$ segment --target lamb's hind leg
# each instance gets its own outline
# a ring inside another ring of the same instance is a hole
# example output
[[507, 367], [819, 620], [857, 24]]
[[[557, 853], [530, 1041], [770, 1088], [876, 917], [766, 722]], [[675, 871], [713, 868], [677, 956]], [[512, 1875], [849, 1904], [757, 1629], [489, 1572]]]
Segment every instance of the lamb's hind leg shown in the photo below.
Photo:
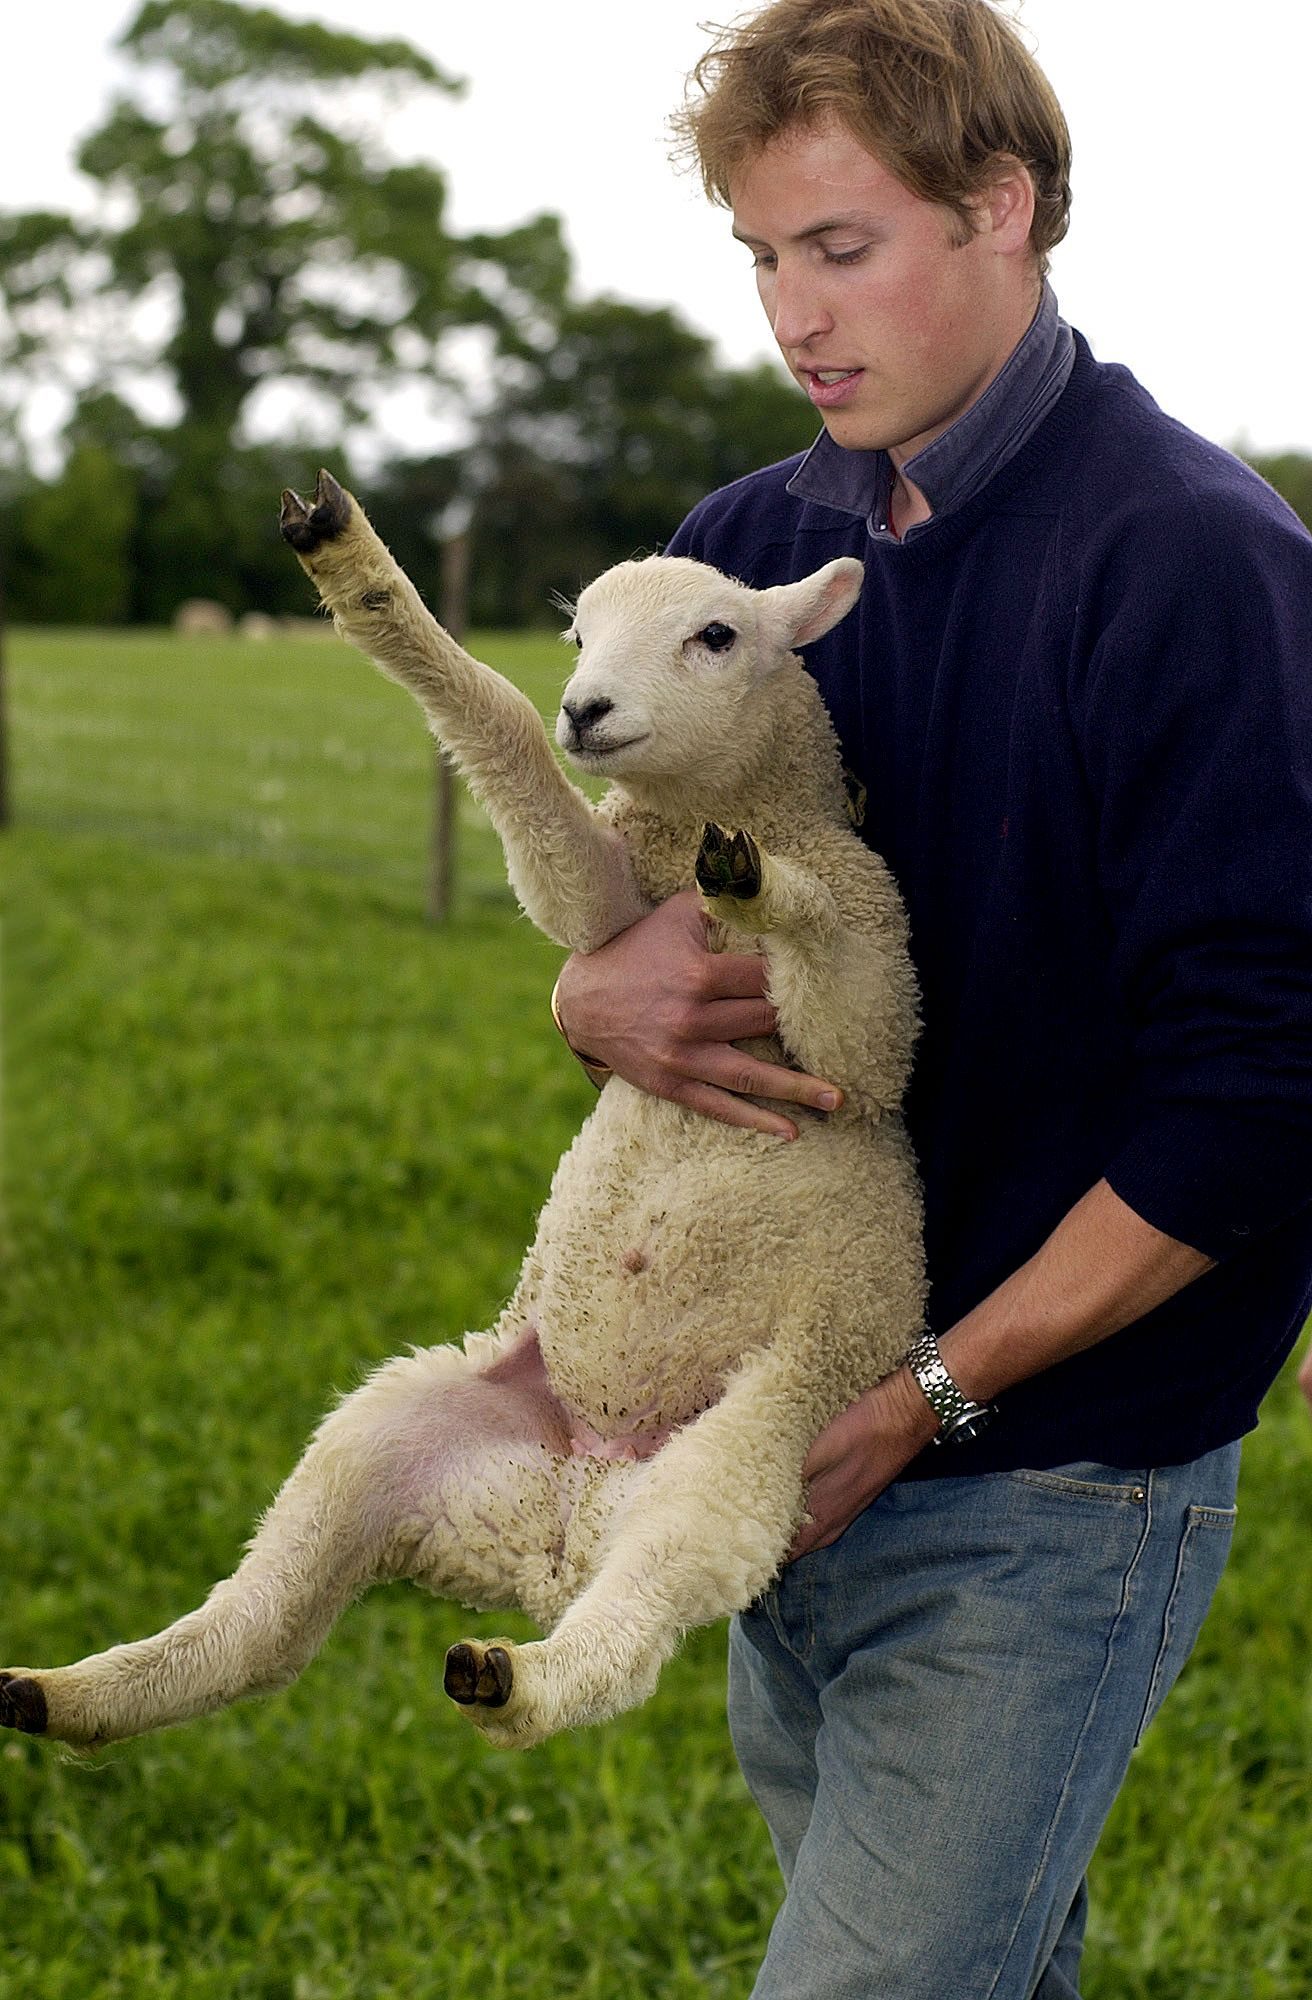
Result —
[[271, 1506], [238, 1569], [195, 1610], [150, 1639], [111, 1648], [67, 1668], [0, 1674], [0, 1723], [82, 1745], [120, 1739], [184, 1720], [292, 1681], [318, 1650], [339, 1613], [367, 1584], [405, 1574], [468, 1602], [535, 1609], [544, 1592], [558, 1527], [557, 1470], [569, 1445], [563, 1417], [546, 1388], [533, 1335], [499, 1350], [490, 1342], [427, 1350], [385, 1365], [329, 1416]]
[[521, 1646], [506, 1640], [461, 1643], [448, 1654], [447, 1689], [491, 1742], [523, 1748], [561, 1729], [607, 1719], [646, 1699], [685, 1631], [747, 1606], [777, 1573], [804, 1512], [802, 1466], [813, 1435], [828, 1415], [802, 1397], [797, 1357], [773, 1349], [740, 1363], [717, 1405], [680, 1430], [616, 1492], [605, 1496], [610, 1512], [595, 1560], [585, 1565], [593, 1579], [569, 1604], [548, 1638]]

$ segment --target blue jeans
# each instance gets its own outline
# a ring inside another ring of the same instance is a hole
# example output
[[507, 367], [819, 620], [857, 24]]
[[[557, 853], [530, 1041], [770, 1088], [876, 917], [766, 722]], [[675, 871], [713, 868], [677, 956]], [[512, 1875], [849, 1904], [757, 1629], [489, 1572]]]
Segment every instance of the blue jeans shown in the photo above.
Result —
[[799, 1559], [731, 1628], [728, 1712], [741, 1768], [769, 1827], [787, 1888], [752, 2000], [1076, 2000], [1085, 1908], [1084, 1873], [1137, 1743], [1191, 1650], [1223, 1568], [1232, 1533], [1240, 1447], [1235, 1443], [1187, 1465], [1132, 1472], [1093, 1464], [894, 1484], [830, 1547]]

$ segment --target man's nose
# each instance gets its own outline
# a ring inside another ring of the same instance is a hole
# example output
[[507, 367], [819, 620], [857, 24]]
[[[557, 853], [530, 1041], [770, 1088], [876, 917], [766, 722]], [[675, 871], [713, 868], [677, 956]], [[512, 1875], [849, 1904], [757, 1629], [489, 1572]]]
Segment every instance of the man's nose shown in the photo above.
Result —
[[792, 350], [803, 348], [811, 339], [832, 329], [832, 316], [818, 294], [814, 272], [801, 268], [781, 267], [774, 273], [769, 312], [774, 336], [781, 349]]

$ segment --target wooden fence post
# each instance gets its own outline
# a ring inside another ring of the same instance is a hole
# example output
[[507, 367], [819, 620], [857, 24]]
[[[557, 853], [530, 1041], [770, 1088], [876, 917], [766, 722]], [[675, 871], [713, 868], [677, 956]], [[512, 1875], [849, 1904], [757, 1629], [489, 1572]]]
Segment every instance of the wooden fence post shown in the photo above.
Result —
[[[457, 795], [454, 771], [440, 750], [434, 750], [434, 790], [427, 900], [427, 921], [438, 925], [449, 918], [454, 888], [457, 833]], [[463, 642], [468, 622], [469, 539], [467, 529], [447, 534], [441, 545], [439, 620], [454, 639]]]
[[9, 825], [11, 814], [10, 804], [6, 674], [5, 669], [5, 609], [3, 565], [0, 563], [0, 829]]

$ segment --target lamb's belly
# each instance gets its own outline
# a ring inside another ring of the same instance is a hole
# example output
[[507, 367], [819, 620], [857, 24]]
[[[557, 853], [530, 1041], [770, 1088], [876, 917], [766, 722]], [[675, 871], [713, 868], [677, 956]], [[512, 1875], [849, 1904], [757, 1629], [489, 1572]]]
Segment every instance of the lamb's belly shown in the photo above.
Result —
[[[567, 1283], [548, 1265], [542, 1294], [541, 1341], [551, 1386], [575, 1419], [574, 1434], [596, 1451], [617, 1442], [641, 1455], [656, 1447], [672, 1429], [712, 1405], [718, 1398], [726, 1375], [740, 1355], [765, 1338], [765, 1329], [728, 1319], [721, 1298], [672, 1298], [662, 1290], [656, 1296], [644, 1270], [625, 1271], [627, 1282], [613, 1281], [600, 1265], [605, 1246], [623, 1257], [622, 1234], [609, 1245], [576, 1243], [569, 1266]], [[634, 1230], [650, 1244], [653, 1271], [666, 1267], [655, 1234]], [[590, 1295], [580, 1302], [576, 1275], [587, 1269]]]
[[[801, 1140], [792, 1145], [712, 1124], [648, 1098], [639, 1114], [604, 1120], [598, 1112], [562, 1164], [541, 1221], [536, 1248], [543, 1276], [536, 1304], [542, 1351], [553, 1389], [601, 1449], [616, 1442], [640, 1452], [718, 1400], [726, 1375], [744, 1354], [770, 1341], [777, 1322], [788, 1243], [795, 1233], [811, 1234], [797, 1204], [813, 1210], [824, 1201], [829, 1134], [820, 1150]], [[834, 1192], [842, 1186], [843, 1166], [834, 1159]]]

